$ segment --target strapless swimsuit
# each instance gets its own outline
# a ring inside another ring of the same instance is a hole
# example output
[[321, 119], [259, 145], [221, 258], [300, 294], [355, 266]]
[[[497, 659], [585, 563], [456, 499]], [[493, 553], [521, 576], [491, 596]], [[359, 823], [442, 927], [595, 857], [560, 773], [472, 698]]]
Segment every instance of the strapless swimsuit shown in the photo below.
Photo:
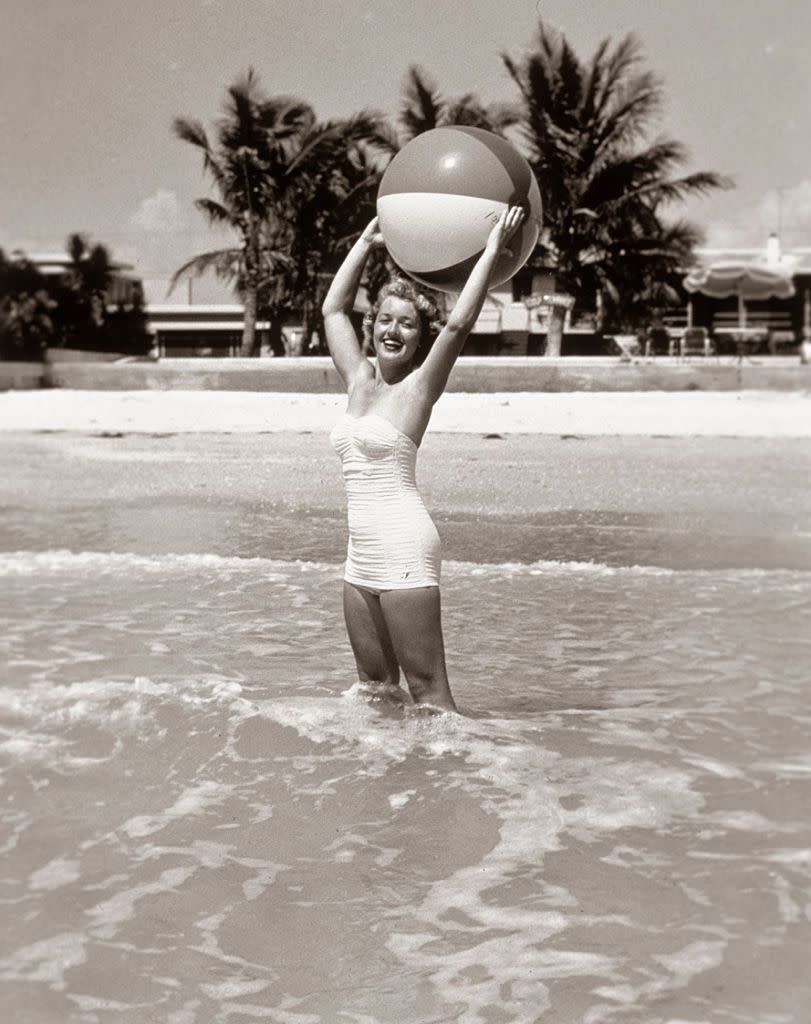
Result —
[[370, 413], [359, 417], [345, 414], [331, 432], [330, 440], [341, 458], [347, 497], [349, 542], [344, 580], [376, 593], [387, 590], [439, 585], [441, 560], [439, 535], [416, 487], [416, 443], [382, 416]]

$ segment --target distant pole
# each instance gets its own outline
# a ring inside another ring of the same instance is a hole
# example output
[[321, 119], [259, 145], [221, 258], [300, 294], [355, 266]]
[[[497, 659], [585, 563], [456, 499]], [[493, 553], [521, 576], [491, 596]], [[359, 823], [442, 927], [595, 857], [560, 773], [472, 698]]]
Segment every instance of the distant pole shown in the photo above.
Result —
[[193, 305], [193, 280], [190, 276], [187, 279], [187, 300], [189, 305]]
[[783, 188], [778, 189], [778, 231], [777, 229], [778, 238], [782, 238], [783, 202]]

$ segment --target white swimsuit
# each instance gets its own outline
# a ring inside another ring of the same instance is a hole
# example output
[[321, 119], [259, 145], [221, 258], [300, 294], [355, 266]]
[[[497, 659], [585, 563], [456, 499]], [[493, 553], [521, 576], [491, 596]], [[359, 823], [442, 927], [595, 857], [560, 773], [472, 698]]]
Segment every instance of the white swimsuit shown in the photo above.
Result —
[[349, 528], [349, 542], [344, 580], [377, 593], [384, 590], [416, 588], [439, 585], [441, 559], [439, 535], [416, 487], [416, 466], [417, 444], [381, 415], [369, 413], [359, 417], [345, 414], [330, 434], [330, 440], [341, 458], [347, 497]]

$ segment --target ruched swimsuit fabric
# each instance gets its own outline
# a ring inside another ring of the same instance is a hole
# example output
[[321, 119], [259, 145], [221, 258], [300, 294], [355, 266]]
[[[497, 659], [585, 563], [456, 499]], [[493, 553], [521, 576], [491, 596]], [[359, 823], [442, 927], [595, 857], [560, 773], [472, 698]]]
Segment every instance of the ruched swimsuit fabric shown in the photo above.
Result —
[[439, 535], [416, 487], [416, 465], [417, 445], [382, 416], [370, 414], [357, 417], [345, 414], [329, 435], [331, 442], [341, 458], [347, 497], [349, 541], [344, 580], [375, 592], [396, 589], [408, 589], [439, 585], [441, 560]]

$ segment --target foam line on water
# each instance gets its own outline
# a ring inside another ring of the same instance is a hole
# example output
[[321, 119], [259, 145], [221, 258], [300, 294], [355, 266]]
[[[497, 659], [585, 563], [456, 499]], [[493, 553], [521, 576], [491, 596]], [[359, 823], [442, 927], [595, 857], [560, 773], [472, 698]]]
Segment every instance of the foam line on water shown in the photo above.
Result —
[[277, 573], [280, 580], [295, 572], [334, 570], [339, 567], [338, 563], [325, 563], [300, 560], [282, 560], [259, 557], [226, 556], [206, 553], [171, 553], [148, 555], [126, 552], [80, 551], [76, 552], [66, 549], [52, 549], [41, 551], [20, 551], [0, 552], [0, 576], [22, 576], [42, 573], [109, 572], [129, 569], [146, 572], [195, 572], [200, 570], [241, 571], [260, 569]]
[[[139, 554], [130, 552], [74, 551], [66, 549], [22, 550], [0, 552], [0, 577], [29, 576], [40, 574], [93, 572], [107, 573], [130, 569], [146, 573], [179, 573], [206, 570], [220, 572], [260, 570], [276, 574], [277, 581], [283, 581], [293, 573], [322, 572], [341, 573], [343, 563], [294, 559], [290, 560], [200, 553]], [[529, 563], [514, 562], [482, 563], [448, 560], [443, 563], [443, 573], [447, 578], [476, 577], [519, 577], [548, 575], [635, 576], [664, 577], [711, 577], [715, 579], [809, 579], [811, 572], [801, 569], [736, 568], [726, 569], [679, 569], [650, 565], [614, 565], [598, 562], [541, 560]]]
[[[257, 702], [257, 713], [291, 729], [319, 747], [320, 755], [343, 763], [350, 752], [358, 775], [380, 779], [407, 762], [435, 763], [448, 785], [490, 815], [497, 828], [494, 844], [481, 855], [430, 883], [410, 912], [403, 928], [393, 926], [385, 946], [415, 975], [427, 975], [445, 1002], [466, 1004], [467, 1020], [483, 1024], [487, 1018], [476, 1009], [497, 1004], [518, 1024], [535, 1024], [540, 1003], [549, 998], [541, 979], [564, 976], [600, 979], [607, 990], [615, 991], [626, 982], [620, 957], [555, 948], [556, 939], [576, 920], [578, 926], [635, 926], [634, 913], [589, 913], [567, 889], [543, 882], [545, 855], [561, 850], [575, 838], [587, 843], [636, 827], [652, 831], [668, 828], [673, 822], [694, 818], [703, 804], [703, 796], [692, 788], [696, 774], [651, 760], [630, 766], [609, 758], [585, 757], [564, 761], [543, 743], [543, 728], [496, 718], [485, 722], [448, 716], [429, 720], [381, 717], [353, 691], [341, 702], [320, 698]], [[702, 956], [685, 955], [691, 967], [662, 959], [653, 985], [669, 992], [682, 986], [694, 971], [706, 969]], [[399, 787], [388, 799], [393, 815], [408, 815], [411, 801]], [[437, 958], [437, 943], [442, 943], [442, 957]], [[541, 942], [548, 948], [539, 955]]]

